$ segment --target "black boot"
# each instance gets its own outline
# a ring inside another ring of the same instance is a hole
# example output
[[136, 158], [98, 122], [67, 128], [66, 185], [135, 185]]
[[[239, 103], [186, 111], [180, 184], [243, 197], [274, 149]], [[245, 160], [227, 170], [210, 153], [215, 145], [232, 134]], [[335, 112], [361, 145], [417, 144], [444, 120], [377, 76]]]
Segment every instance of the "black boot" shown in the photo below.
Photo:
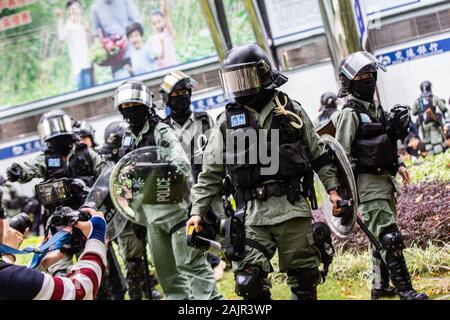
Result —
[[409, 272], [408, 272], [405, 260], [402, 251], [396, 254], [388, 253], [387, 258], [388, 267], [391, 273], [391, 278], [393, 283], [397, 289], [399, 295], [401, 300], [428, 300], [428, 296], [424, 293], [420, 293], [414, 290], [412, 284]]
[[376, 300], [389, 298], [393, 298], [397, 296], [397, 292], [396, 289], [390, 286], [390, 276], [389, 271], [386, 265], [382, 259], [382, 257], [379, 251], [373, 250], [373, 258], [379, 260], [380, 268], [380, 273], [381, 283], [379, 288], [375, 288], [375, 282], [376, 276], [375, 274], [376, 270], [373, 270], [374, 274], [372, 284], [373, 286], [371, 292], [371, 299]]
[[295, 269], [288, 272], [288, 276], [296, 278], [299, 285], [295, 288], [291, 288], [292, 295], [291, 296], [291, 300], [304, 300], [308, 301], [317, 300], [317, 285], [320, 283], [321, 279], [320, 271], [316, 268], [306, 268], [304, 269]]
[[397, 226], [394, 225], [384, 230], [380, 237], [382, 246], [386, 251], [386, 262], [391, 278], [392, 282], [396, 288], [401, 300], [427, 300], [428, 296], [423, 293], [419, 293], [413, 289], [411, 280], [403, 254], [403, 250], [405, 247], [403, 238]]
[[161, 300], [162, 298], [162, 296], [160, 292], [155, 289], [157, 288], [155, 288], [158, 283], [157, 279], [154, 275], [150, 275], [149, 287], [150, 289], [150, 297], [147, 297], [148, 299], [153, 300]]
[[313, 288], [307, 289], [307, 290], [299, 288], [295, 288], [291, 289], [292, 294], [291, 295], [291, 300], [313, 301], [317, 300], [317, 288], [315, 287]]
[[127, 274], [126, 278], [128, 285], [128, 292], [130, 300], [142, 300], [144, 296], [143, 285], [144, 281], [144, 277], [143, 262], [141, 259], [132, 259], [128, 261], [126, 266], [127, 270]]

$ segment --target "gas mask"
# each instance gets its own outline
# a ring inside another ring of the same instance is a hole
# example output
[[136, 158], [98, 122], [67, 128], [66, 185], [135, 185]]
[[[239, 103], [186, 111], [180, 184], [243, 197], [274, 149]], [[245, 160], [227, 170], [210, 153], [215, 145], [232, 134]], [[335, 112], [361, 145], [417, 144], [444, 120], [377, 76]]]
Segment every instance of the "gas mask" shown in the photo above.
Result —
[[188, 93], [184, 95], [176, 96], [171, 96], [169, 102], [169, 106], [171, 110], [171, 116], [177, 123], [181, 124], [185, 123], [190, 116], [192, 112], [190, 108], [191, 102], [191, 97]]
[[137, 105], [139, 106], [135, 106], [124, 109], [121, 109], [121, 112], [126, 121], [129, 123], [130, 128], [135, 135], [138, 135], [142, 129], [150, 114], [150, 112], [147, 106], [143, 105]]
[[376, 89], [376, 87], [377, 79], [376, 74], [372, 77], [367, 79], [361, 80], [355, 80], [351, 82], [351, 91], [353, 95], [357, 98], [367, 102], [372, 102], [373, 100]]
[[52, 150], [56, 153], [63, 156], [68, 156], [73, 147], [74, 142], [73, 137], [68, 135], [63, 135], [65, 136], [61, 136], [50, 139], [48, 142]]
[[244, 96], [235, 98], [235, 101], [239, 104], [243, 106], [247, 106], [259, 112], [261, 112], [263, 108], [267, 105], [273, 96], [274, 94], [274, 90], [266, 90], [264, 89], [254, 95], [248, 96]]

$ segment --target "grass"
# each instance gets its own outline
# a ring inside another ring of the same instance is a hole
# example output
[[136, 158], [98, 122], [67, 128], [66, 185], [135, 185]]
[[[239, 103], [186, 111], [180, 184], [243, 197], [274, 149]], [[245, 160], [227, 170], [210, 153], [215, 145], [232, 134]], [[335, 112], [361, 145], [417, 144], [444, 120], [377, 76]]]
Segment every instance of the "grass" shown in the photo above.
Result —
[[[371, 278], [371, 255], [369, 251], [360, 253], [338, 252], [330, 269], [326, 282], [318, 287], [318, 297], [322, 300], [365, 300], [370, 298]], [[416, 247], [412, 247], [405, 250], [405, 256], [416, 289], [427, 293], [433, 299], [440, 298], [450, 299], [450, 244], [444, 244], [439, 247], [430, 243], [426, 250]], [[276, 271], [269, 276], [272, 282], [272, 298], [278, 300], [288, 300], [291, 292], [286, 284], [286, 275]], [[218, 283], [219, 289], [227, 300], [241, 299], [234, 293], [234, 274], [228, 269], [224, 274], [224, 278]], [[17, 264], [27, 265], [32, 255], [17, 256]], [[23, 247], [38, 245], [39, 238], [34, 237], [25, 240]], [[278, 262], [275, 257], [272, 262], [274, 269], [278, 271]]]

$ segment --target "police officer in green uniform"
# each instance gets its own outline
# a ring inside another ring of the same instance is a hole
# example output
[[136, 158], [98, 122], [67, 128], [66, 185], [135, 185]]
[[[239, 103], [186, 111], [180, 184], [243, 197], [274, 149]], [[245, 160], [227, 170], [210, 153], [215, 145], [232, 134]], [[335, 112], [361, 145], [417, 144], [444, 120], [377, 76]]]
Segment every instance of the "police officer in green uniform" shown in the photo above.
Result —
[[[378, 299], [399, 295], [401, 299], [414, 300], [420, 300], [428, 298], [425, 294], [416, 292], [413, 288], [410, 277], [403, 254], [404, 244], [402, 236], [397, 225], [395, 192], [401, 192], [395, 176], [398, 172], [406, 184], [409, 180], [409, 175], [405, 165], [398, 160], [397, 140], [406, 137], [410, 121], [408, 108], [398, 107], [394, 108], [388, 116], [378, 102], [374, 100], [377, 78], [377, 68], [385, 69], [374, 56], [367, 52], [358, 52], [348, 56], [342, 63], [340, 69], [341, 88], [340, 97], [350, 96], [338, 118], [336, 137], [355, 166], [360, 205], [359, 209], [368, 228], [383, 246], [381, 251], [374, 249], [373, 254], [373, 280], [372, 299]], [[390, 287], [390, 278], [396, 289]]]
[[321, 106], [319, 111], [320, 113], [314, 124], [315, 128], [319, 128], [326, 123], [331, 119], [336, 126], [337, 119], [339, 112], [338, 108], [337, 103], [338, 98], [336, 94], [331, 92], [325, 92], [321, 97]]
[[[126, 279], [128, 286], [128, 293], [130, 300], [142, 300], [144, 296], [144, 287], [145, 281], [144, 272], [144, 268], [147, 267], [143, 260], [145, 245], [136, 235], [137, 228], [143, 228], [134, 224], [129, 220], [126, 226], [117, 239], [121, 256], [124, 260], [126, 264]], [[111, 161], [117, 163], [123, 155], [121, 150], [123, 137], [126, 133], [129, 125], [123, 121], [115, 121], [106, 126], [104, 137], [104, 145], [99, 148], [99, 152], [107, 161]], [[150, 281], [151, 297], [154, 301], [162, 297], [155, 288], [157, 281], [152, 275]], [[110, 282], [115, 283], [116, 279]]]
[[[161, 210], [157, 212], [146, 212], [146, 219], [150, 249], [159, 282], [167, 299], [194, 299], [205, 300], [222, 298], [216, 288], [213, 272], [208, 263], [204, 254], [198, 250], [187, 246], [185, 231], [179, 227], [186, 218], [186, 211], [177, 207], [176, 212], [171, 206], [167, 206], [167, 210]], [[158, 146], [168, 152], [171, 162], [187, 177], [191, 175], [190, 163], [178, 139], [172, 129], [161, 121], [159, 117], [155, 114], [150, 91], [141, 81], [127, 81], [116, 90], [115, 97], [115, 105], [129, 124], [129, 128], [123, 140], [122, 147], [131, 151], [143, 147]]]
[[[78, 193], [86, 187], [92, 186], [105, 165], [105, 161], [94, 151], [84, 144], [77, 142], [73, 131], [71, 118], [62, 110], [56, 110], [44, 114], [41, 118], [38, 127], [38, 132], [41, 138], [47, 145], [46, 150], [37, 156], [34, 160], [21, 164], [13, 163], [11, 167], [7, 169], [7, 175], [9, 180], [13, 182], [17, 181], [21, 183], [26, 183], [35, 178], [41, 178], [45, 180], [65, 178], [70, 178], [72, 190], [78, 190]], [[66, 259], [64, 263], [58, 263], [54, 265], [50, 271], [53, 274], [58, 274], [65, 273], [68, 267], [71, 263], [70, 259]], [[79, 199], [74, 207], [76, 209], [83, 204], [84, 199]]]
[[412, 112], [414, 116], [418, 116], [418, 124], [422, 141], [425, 145], [426, 152], [431, 155], [441, 153], [446, 149], [445, 136], [443, 131], [445, 115], [448, 111], [444, 100], [442, 100], [432, 93], [432, 83], [429, 81], [424, 81], [420, 87], [422, 93], [413, 106]]
[[[182, 71], [175, 71], [165, 77], [161, 85], [160, 92], [164, 103], [170, 110], [170, 115], [163, 121], [173, 129], [179, 138], [183, 148], [191, 161], [191, 165], [194, 181], [197, 181], [198, 175], [202, 169], [202, 154], [209, 138], [210, 131], [214, 125], [213, 119], [209, 116], [207, 112], [192, 112], [191, 107], [192, 90], [196, 82]], [[223, 216], [221, 208], [222, 204], [217, 198], [214, 208], [208, 212], [214, 220], [221, 219], [216, 216]], [[220, 257], [207, 253], [207, 258], [213, 268], [222, 268]], [[181, 227], [185, 227], [184, 223]]]
[[[188, 228], [194, 226], [197, 233], [202, 230], [203, 219], [216, 195], [221, 191], [223, 179], [229, 174], [235, 190], [236, 212], [245, 212], [245, 241], [247, 245], [244, 254], [233, 262], [237, 294], [249, 300], [270, 299], [270, 282], [267, 275], [273, 270], [270, 261], [278, 249], [280, 271], [288, 274], [288, 283], [291, 288], [293, 299], [308, 300], [318, 299], [316, 287], [321, 279], [319, 270], [320, 258], [319, 250], [314, 244], [312, 229], [312, 212], [307, 198], [313, 200], [312, 183], [314, 169], [324, 183], [334, 205], [333, 214], [340, 214], [337, 204], [341, 199], [336, 191], [339, 186], [336, 168], [332, 165], [311, 121], [302, 107], [286, 95], [275, 89], [287, 82], [287, 78], [273, 69], [266, 53], [258, 45], [246, 45], [231, 50], [227, 53], [220, 73], [222, 85], [226, 97], [233, 99], [237, 102], [229, 104], [213, 129], [205, 151], [203, 169], [191, 194], [192, 204], [191, 219], [187, 222]], [[259, 151], [274, 156], [270, 162], [258, 155]], [[244, 159], [233, 159], [237, 155], [244, 155]], [[258, 142], [252, 141], [251, 136], [258, 137]], [[271, 143], [270, 151], [266, 142]]]
[[74, 125], [74, 130], [75, 134], [81, 143], [85, 144], [86, 145], [90, 148], [94, 148], [98, 146], [97, 145], [95, 138], [95, 131], [94, 127], [88, 122], [86, 121], [82, 121], [80, 122], [76, 122]]

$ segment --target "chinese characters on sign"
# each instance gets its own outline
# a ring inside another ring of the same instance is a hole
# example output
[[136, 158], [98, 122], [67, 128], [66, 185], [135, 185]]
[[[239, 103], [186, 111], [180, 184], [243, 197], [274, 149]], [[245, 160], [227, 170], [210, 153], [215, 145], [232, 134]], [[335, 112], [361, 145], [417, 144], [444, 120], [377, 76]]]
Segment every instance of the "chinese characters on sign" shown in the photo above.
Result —
[[213, 96], [197, 100], [192, 103], [195, 112], [199, 112], [213, 109], [222, 107], [226, 105], [229, 101], [227, 101], [223, 95], [215, 95], [217, 96]]
[[382, 54], [377, 56], [378, 60], [386, 66], [388, 66], [410, 61], [450, 51], [450, 37], [449, 39], [445, 39], [431, 42], [412, 47], [399, 50]]
[[[28, 11], [23, 11], [4, 16], [0, 20], [0, 32], [5, 30], [17, 28], [17, 27], [29, 24], [32, 22], [30, 11], [26, 10]], [[0, 0], [0, 13], [7, 9], [17, 9], [34, 3], [36, 0]]]
[[0, 149], [0, 160], [15, 157], [21, 156], [41, 151], [43, 146], [42, 145], [40, 141], [41, 140], [35, 140], [31, 141], [12, 146], [7, 147], [2, 149]]

